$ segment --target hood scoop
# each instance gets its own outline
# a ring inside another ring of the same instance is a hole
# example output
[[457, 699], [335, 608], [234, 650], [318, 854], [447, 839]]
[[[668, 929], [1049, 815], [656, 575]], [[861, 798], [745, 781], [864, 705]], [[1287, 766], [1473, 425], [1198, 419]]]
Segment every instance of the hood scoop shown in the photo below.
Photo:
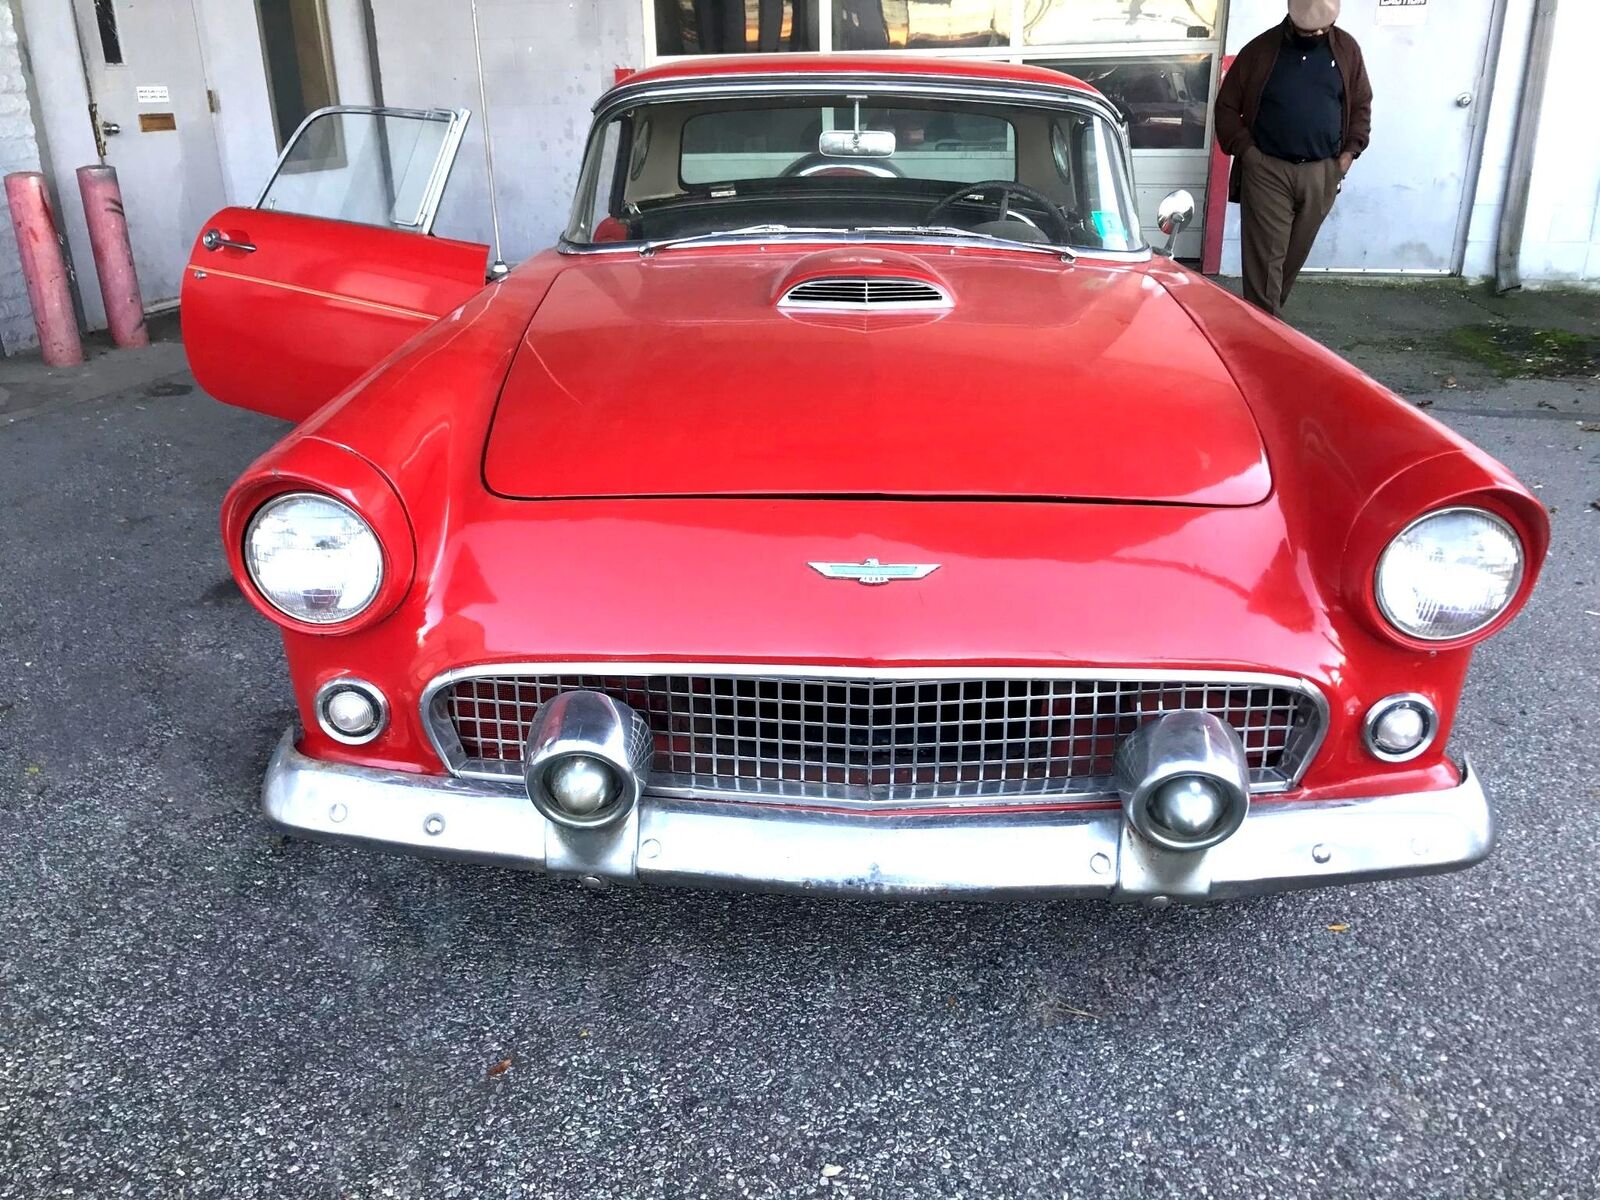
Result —
[[809, 279], [792, 286], [779, 297], [778, 306], [784, 309], [843, 311], [900, 311], [950, 307], [952, 302], [948, 293], [940, 287], [920, 279], [892, 276], [866, 275], [837, 275]]
[[952, 291], [943, 279], [918, 259], [893, 250], [827, 250], [802, 257], [777, 283], [777, 308], [791, 312], [941, 312], [953, 307]]

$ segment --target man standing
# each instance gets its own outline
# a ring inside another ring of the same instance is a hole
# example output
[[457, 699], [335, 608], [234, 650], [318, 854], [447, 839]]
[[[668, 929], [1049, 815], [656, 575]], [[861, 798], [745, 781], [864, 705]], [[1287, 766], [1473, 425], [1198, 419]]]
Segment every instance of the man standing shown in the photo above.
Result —
[[1361, 51], [1354, 38], [1335, 26], [1341, 0], [1289, 0], [1286, 20], [1247, 43], [1226, 75], [1216, 100], [1215, 129], [1220, 146], [1234, 158], [1228, 198], [1241, 204], [1242, 251], [1245, 298], [1271, 315], [1278, 315], [1333, 204], [1343, 178], [1370, 141], [1372, 91]]

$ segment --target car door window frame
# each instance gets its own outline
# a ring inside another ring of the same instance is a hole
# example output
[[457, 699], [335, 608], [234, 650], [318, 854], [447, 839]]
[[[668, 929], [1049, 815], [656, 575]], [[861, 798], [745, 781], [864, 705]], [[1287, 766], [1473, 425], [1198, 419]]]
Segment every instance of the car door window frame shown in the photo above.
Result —
[[[267, 181], [252, 207], [262, 210], [273, 186], [284, 171], [297, 144], [310, 126], [320, 118], [345, 114], [447, 123], [447, 128], [423, 194], [416, 225], [395, 223], [378, 227], [430, 236], [470, 117], [470, 110], [442, 108], [422, 109], [381, 106], [333, 105], [316, 110], [305, 118], [286, 142]], [[319, 219], [339, 220], [314, 214], [297, 214]]]

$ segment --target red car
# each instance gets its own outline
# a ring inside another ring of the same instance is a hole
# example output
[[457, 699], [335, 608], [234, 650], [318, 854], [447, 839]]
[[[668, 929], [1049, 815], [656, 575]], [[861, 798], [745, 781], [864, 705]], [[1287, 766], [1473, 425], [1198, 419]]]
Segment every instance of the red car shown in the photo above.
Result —
[[[801, 56], [680, 62], [636, 74], [599, 100], [571, 218], [559, 245], [485, 281], [486, 247], [430, 236], [465, 112], [331, 109], [306, 122], [257, 206], [219, 212], [194, 248], [182, 304], [193, 373], [217, 399], [299, 422], [230, 489], [221, 524], [238, 585], [283, 634], [302, 724], [279, 745], [263, 789], [266, 814], [287, 831], [568, 874], [592, 886], [638, 881], [877, 894], [1094, 896], [1164, 903], [1451, 870], [1485, 857], [1495, 830], [1480, 778], [1445, 750], [1473, 647], [1511, 620], [1532, 590], [1549, 541], [1545, 510], [1502, 466], [1309, 340], [1152, 250], [1141, 231], [1118, 113], [1093, 89], [1045, 69], [944, 59]], [[1170, 239], [1194, 207], [1181, 193], [1162, 205], [1161, 233]]]

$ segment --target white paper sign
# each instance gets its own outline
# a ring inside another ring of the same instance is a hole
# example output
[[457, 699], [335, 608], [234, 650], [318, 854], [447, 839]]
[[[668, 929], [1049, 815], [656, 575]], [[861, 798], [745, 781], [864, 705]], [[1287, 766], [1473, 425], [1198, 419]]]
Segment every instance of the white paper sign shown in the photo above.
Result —
[[141, 104], [166, 104], [170, 102], [169, 88], [165, 86], [155, 85], [151, 86], [136, 86], [136, 101]]
[[1426, 23], [1428, 0], [1377, 0], [1376, 24], [1382, 26], [1420, 26]]

